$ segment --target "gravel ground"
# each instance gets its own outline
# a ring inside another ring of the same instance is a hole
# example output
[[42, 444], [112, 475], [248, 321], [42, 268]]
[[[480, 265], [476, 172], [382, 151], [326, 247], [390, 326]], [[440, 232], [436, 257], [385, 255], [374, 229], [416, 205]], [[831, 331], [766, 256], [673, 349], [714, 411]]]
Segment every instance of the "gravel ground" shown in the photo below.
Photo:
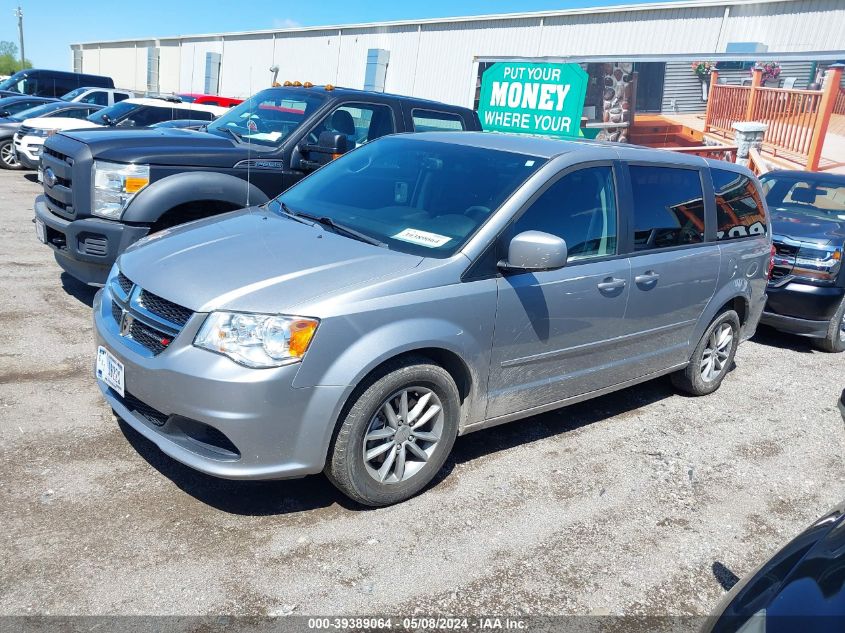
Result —
[[113, 416], [93, 381], [92, 291], [61, 275], [48, 248], [36, 242], [31, 209], [38, 186], [21, 172], [1, 172], [0, 177], [0, 543], [0, 614], [392, 614], [433, 613], [698, 615], [710, 612], [724, 592], [718, 577], [744, 574], [845, 496], [843, 424], [835, 403], [845, 381], [845, 355], [818, 354], [805, 341], [766, 331], [739, 349], [735, 369], [717, 394], [697, 399], [677, 396], [663, 379], [562, 410], [459, 438], [444, 476], [427, 492], [399, 506], [371, 511], [353, 507], [321, 477], [285, 482], [227, 482], [200, 475], [171, 460]]

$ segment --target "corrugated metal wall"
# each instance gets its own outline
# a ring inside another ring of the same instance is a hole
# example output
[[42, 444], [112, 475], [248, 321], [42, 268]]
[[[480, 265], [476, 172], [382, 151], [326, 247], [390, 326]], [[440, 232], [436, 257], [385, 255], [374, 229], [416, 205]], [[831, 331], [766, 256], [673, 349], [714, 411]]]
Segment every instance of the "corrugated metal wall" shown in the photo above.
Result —
[[[165, 39], [160, 43], [180, 44], [180, 55], [161, 55], [161, 89], [198, 93], [203, 87], [205, 52], [221, 53], [220, 93], [242, 98], [271, 83], [270, 65], [279, 65], [279, 78], [333, 84], [357, 88], [363, 87], [367, 50], [374, 47], [391, 51], [386, 77], [386, 90], [466, 105], [472, 105], [476, 58], [500, 56], [552, 57], [613, 55], [623, 62], [626, 55], [701, 55], [724, 50], [727, 42], [763, 42], [774, 52], [845, 50], [845, 0], [798, 0], [730, 5], [730, 17], [724, 21], [725, 4], [670, 7], [662, 9], [573, 13], [564, 15], [503, 17], [492, 19], [395, 24]], [[111, 75], [119, 86], [136, 87], [138, 66], [133, 57], [136, 42], [83, 45], [83, 70]], [[669, 109], [672, 98], [681, 112], [703, 105], [695, 102], [697, 81], [685, 62], [674, 62], [667, 69], [664, 108]], [[169, 65], [179, 63], [178, 73]], [[178, 86], [171, 80], [178, 75]]]

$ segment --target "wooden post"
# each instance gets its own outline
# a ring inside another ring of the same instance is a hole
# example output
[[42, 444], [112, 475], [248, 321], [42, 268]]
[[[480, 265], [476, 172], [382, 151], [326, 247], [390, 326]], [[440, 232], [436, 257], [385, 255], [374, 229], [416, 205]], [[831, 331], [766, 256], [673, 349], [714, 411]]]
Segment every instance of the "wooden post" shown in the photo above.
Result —
[[755, 105], [756, 106], [757, 90], [762, 84], [762, 67], [758, 66], [755, 66], [752, 71], [752, 81], [746, 111], [745, 121], [753, 121]]
[[828, 68], [825, 76], [816, 124], [812, 134], [806, 167], [806, 171], [817, 171], [825, 138], [835, 103], [839, 92], [844, 66], [840, 64], [834, 64]]
[[714, 99], [715, 87], [718, 82], [718, 70], [715, 69], [711, 71], [708, 98], [705, 115], [704, 131], [709, 133], [710, 127], [711, 115]]

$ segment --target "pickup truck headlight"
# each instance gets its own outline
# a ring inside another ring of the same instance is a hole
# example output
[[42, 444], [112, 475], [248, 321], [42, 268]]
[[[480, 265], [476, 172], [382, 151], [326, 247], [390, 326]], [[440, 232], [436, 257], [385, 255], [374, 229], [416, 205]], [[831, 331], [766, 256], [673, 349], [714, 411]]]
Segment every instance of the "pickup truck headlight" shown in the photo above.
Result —
[[193, 341], [195, 346], [225, 355], [240, 364], [255, 368], [277, 367], [299, 361], [305, 355], [319, 323], [317, 320], [303, 317], [224, 312], [212, 312], [207, 317]]
[[94, 161], [92, 170], [93, 188], [93, 195], [92, 214], [109, 219], [119, 219], [128, 204], [137, 193], [149, 184], [150, 169], [148, 165], [125, 164], [102, 161]]
[[825, 247], [816, 247], [802, 246], [797, 253], [792, 274], [798, 277], [830, 282], [834, 281], [841, 267], [842, 249], [835, 246]]

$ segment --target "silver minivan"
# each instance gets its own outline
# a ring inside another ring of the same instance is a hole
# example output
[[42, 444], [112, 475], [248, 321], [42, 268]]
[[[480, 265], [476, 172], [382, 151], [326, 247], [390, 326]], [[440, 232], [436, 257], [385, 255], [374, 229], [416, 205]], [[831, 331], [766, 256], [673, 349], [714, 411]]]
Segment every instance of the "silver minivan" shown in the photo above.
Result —
[[730, 369], [738, 344], [753, 335], [763, 308], [771, 254], [770, 226], [759, 184], [747, 168], [664, 151], [617, 145], [475, 133], [444, 132], [386, 137], [367, 144], [329, 164], [268, 203], [156, 233], [122, 254], [94, 305], [99, 388], [118, 415], [172, 458], [203, 472], [231, 479], [292, 478], [324, 471], [337, 487], [361, 504], [380, 506], [402, 501], [423, 489], [443, 466], [457, 435], [523, 418], [669, 374], [678, 389], [697, 396], [715, 392]]

